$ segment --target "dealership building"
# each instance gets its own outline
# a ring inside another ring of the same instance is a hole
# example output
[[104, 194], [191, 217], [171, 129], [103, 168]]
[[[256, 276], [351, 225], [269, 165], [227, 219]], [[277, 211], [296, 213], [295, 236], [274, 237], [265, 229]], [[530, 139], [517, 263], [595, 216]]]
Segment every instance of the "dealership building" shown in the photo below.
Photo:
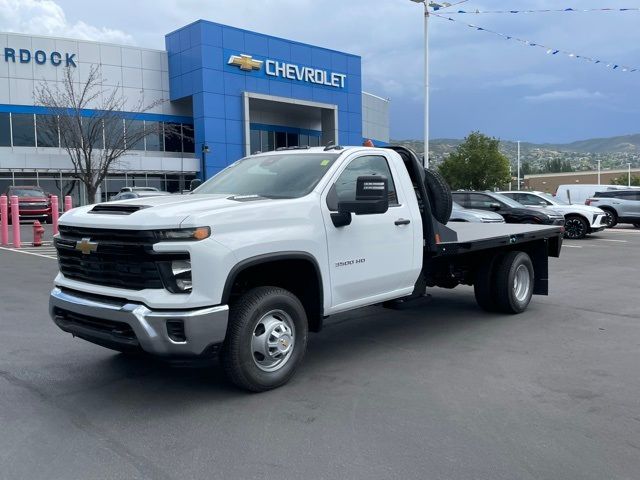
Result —
[[[194, 177], [209, 177], [247, 154], [285, 147], [328, 144], [359, 145], [367, 138], [379, 145], [389, 142], [389, 101], [363, 91], [360, 56], [200, 20], [165, 35], [166, 51], [120, 45], [0, 32], [0, 193], [10, 185], [39, 185], [53, 194], [72, 194], [77, 202], [87, 202], [83, 190], [73, 176], [74, 167], [59, 139], [43, 132], [49, 110], [37, 104], [34, 91], [44, 83], [53, 88], [63, 88], [64, 69], [70, 69], [77, 87], [82, 86], [92, 68], [98, 66], [102, 77], [101, 95], [96, 99], [94, 109], [99, 109], [100, 99], [115, 89], [124, 97], [123, 128], [148, 129], [154, 133], [132, 147], [111, 170], [101, 188], [102, 198], [108, 198], [124, 186], [151, 186], [170, 191], [179, 191]], [[139, 105], [154, 106], [140, 114]], [[91, 116], [90, 105], [81, 115]]]

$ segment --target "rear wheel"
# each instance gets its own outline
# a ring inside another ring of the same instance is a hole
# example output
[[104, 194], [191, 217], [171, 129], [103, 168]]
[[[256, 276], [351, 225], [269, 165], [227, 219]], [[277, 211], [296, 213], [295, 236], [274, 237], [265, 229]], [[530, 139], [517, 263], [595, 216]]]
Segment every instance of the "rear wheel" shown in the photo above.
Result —
[[494, 286], [494, 266], [497, 260], [499, 260], [500, 256], [494, 256], [482, 263], [476, 272], [474, 283], [474, 294], [478, 305], [484, 310], [489, 312], [493, 312], [497, 311], [497, 303]]
[[526, 253], [514, 251], [506, 254], [496, 262], [494, 282], [496, 306], [499, 311], [514, 314], [521, 313], [526, 309], [529, 304], [533, 294], [534, 280], [534, 272], [533, 265], [530, 258]]
[[229, 324], [221, 356], [222, 364], [229, 379], [237, 386], [255, 392], [261, 392], [281, 386], [291, 378], [305, 353], [308, 333], [308, 325], [305, 310], [298, 298], [288, 291], [277, 287], [260, 287], [251, 290], [241, 296], [231, 307]]
[[587, 222], [584, 218], [577, 216], [567, 216], [565, 223], [565, 238], [572, 239], [580, 239], [585, 238], [588, 232], [589, 226]]
[[608, 228], [612, 228], [617, 225], [618, 221], [618, 218], [616, 212], [611, 209], [605, 208], [603, 208], [604, 213], [605, 211], [605, 216], [603, 220], [603, 222]]

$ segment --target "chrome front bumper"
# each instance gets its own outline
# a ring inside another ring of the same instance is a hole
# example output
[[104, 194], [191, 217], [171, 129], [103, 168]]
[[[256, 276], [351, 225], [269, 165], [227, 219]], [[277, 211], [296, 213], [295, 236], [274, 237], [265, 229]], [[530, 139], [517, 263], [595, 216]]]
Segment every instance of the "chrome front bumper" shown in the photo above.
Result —
[[[56, 287], [51, 292], [49, 304], [50, 316], [61, 329], [81, 338], [100, 345], [118, 350], [130, 350], [141, 349], [147, 353], [164, 356], [198, 356], [214, 350], [224, 341], [228, 320], [228, 306], [224, 305], [186, 310], [152, 310], [142, 304], [66, 290]], [[167, 324], [168, 321], [179, 329], [183, 327], [184, 341], [176, 341], [175, 330], [170, 334]]]

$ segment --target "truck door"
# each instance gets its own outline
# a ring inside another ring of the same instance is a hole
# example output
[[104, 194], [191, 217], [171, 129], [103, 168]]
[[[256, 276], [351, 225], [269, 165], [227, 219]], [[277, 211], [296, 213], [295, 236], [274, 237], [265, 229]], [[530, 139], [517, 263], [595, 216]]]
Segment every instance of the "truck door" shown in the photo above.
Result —
[[[415, 222], [421, 220], [413, 218], [403, 192], [398, 189], [397, 174], [393, 176], [395, 166], [382, 154], [370, 155], [361, 155], [351, 159], [343, 168], [336, 173], [322, 195], [321, 204], [327, 237], [330, 276], [332, 287], [332, 309], [337, 310], [373, 303], [397, 296], [397, 290], [412, 289], [420, 268], [414, 265], [414, 236]], [[330, 214], [337, 211], [337, 201], [356, 200], [356, 178], [363, 175], [379, 175], [387, 178], [389, 187], [389, 209], [385, 214], [353, 215], [350, 225], [335, 228]], [[327, 195], [334, 188], [337, 195]]]

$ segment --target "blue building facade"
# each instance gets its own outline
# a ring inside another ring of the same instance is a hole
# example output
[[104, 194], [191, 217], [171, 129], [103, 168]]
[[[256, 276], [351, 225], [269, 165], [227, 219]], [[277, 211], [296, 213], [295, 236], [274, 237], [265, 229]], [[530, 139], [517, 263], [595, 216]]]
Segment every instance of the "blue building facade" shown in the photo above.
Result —
[[[332, 142], [348, 145], [360, 145], [363, 140], [363, 105], [361, 60], [359, 56], [248, 31], [207, 21], [199, 20], [165, 36], [167, 49], [170, 101], [190, 105], [193, 113], [195, 153], [198, 157], [205, 150], [202, 166], [204, 178], [209, 177], [243, 156], [258, 150], [271, 150], [279, 147], [299, 145], [320, 145]], [[373, 138], [382, 144], [389, 139]]]

